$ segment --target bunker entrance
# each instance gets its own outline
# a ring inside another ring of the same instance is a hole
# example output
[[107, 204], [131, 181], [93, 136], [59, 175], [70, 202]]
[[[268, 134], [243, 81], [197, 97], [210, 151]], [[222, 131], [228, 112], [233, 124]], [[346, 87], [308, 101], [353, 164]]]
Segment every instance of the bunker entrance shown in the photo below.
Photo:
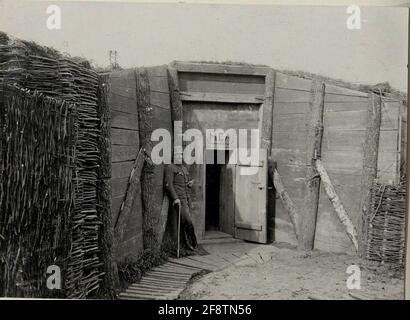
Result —
[[223, 165], [215, 164], [206, 164], [206, 200], [205, 209], [206, 213], [205, 226], [205, 231], [219, 231], [220, 229], [219, 217], [220, 213], [220, 193], [221, 187], [220, 183], [221, 167]]
[[[229, 150], [207, 150], [207, 162], [205, 170], [205, 232], [216, 231], [220, 231], [234, 236], [234, 210], [233, 187], [233, 174], [234, 166], [228, 164], [229, 154]], [[211, 157], [214, 161], [210, 160]]]

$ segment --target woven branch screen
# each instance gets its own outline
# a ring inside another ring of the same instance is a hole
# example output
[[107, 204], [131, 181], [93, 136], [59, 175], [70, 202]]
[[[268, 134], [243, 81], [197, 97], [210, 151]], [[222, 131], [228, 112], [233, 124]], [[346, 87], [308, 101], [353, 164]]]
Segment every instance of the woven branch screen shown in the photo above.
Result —
[[77, 116], [75, 105], [48, 98], [38, 93], [30, 94], [20, 89], [0, 86], [0, 127], [1, 131], [0, 144], [0, 275], [0, 296], [54, 296], [59, 292], [47, 290], [45, 282], [47, 267], [55, 264], [65, 271], [69, 262], [71, 220], [74, 210], [75, 150], [77, 131]]
[[405, 182], [398, 185], [383, 185], [375, 182], [371, 190], [371, 208], [369, 218], [368, 239], [366, 256], [368, 260], [378, 261], [383, 263], [387, 263], [400, 268], [404, 266], [405, 240], [405, 223], [406, 201], [406, 193]]
[[100, 215], [100, 212], [106, 212], [98, 202], [97, 191], [98, 171], [101, 164], [100, 151], [100, 130], [101, 124], [97, 113], [98, 109], [98, 100], [99, 77], [97, 73], [90, 69], [67, 58], [40, 53], [22, 42], [16, 41], [7, 45], [0, 45], [0, 78], [4, 83], [11, 84], [53, 97], [76, 105], [77, 123], [75, 150], [75, 175], [73, 184], [74, 200], [70, 231], [70, 250], [66, 267], [64, 271], [65, 281], [64, 291], [67, 297], [82, 298], [87, 297], [99, 287], [104, 273], [101, 261], [101, 256], [99, 240], [100, 236], [100, 227], [104, 220]]

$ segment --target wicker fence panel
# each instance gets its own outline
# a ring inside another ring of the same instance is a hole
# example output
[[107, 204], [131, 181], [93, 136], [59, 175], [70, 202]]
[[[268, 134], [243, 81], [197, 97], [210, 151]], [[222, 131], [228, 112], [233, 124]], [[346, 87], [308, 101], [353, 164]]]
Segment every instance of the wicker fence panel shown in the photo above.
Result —
[[367, 250], [367, 259], [384, 263], [387, 263], [400, 268], [404, 266], [405, 240], [405, 223], [406, 201], [406, 193], [405, 182], [398, 185], [386, 185], [375, 183], [371, 190], [372, 199], [371, 202], [371, 213], [369, 216], [369, 224]]
[[[75, 150], [77, 131], [77, 116], [75, 105], [66, 102], [48, 98], [39, 93], [30, 94], [23, 90], [1, 85], [0, 90], [0, 251], [0, 296], [34, 297], [65, 296], [65, 291], [51, 291], [46, 287], [47, 266], [56, 265], [65, 270], [69, 261], [71, 220], [74, 210]], [[62, 285], [64, 289], [64, 277]]]
[[84, 298], [92, 294], [99, 287], [104, 273], [102, 267], [99, 249], [100, 227], [103, 219], [99, 216], [99, 205], [97, 195], [98, 169], [101, 165], [100, 150], [100, 120], [97, 113], [98, 107], [98, 95], [99, 77], [97, 73], [82, 65], [60, 55], [55, 56], [37, 52], [22, 42], [14, 41], [7, 45], [0, 45], [0, 81], [45, 94], [50, 97], [54, 97], [76, 105], [78, 116], [78, 126], [76, 140], [75, 168], [76, 172], [74, 187], [75, 200], [73, 214], [71, 218], [72, 223], [71, 234], [71, 249], [65, 277], [65, 291], [67, 297]]

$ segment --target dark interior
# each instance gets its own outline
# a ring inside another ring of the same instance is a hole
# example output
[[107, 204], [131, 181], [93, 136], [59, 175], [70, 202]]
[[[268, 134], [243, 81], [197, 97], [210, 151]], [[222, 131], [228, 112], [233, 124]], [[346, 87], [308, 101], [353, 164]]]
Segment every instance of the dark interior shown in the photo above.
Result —
[[206, 164], [206, 202], [205, 206], [206, 216], [205, 223], [206, 221], [205, 230], [219, 230], [219, 205], [220, 183], [220, 174], [222, 165], [218, 164]]
[[[205, 215], [205, 231], [216, 230], [221, 230], [220, 220], [221, 208], [220, 201], [221, 194], [224, 194], [221, 191], [221, 171], [223, 167], [228, 163], [229, 157], [229, 150], [214, 150], [213, 154], [213, 158], [215, 163], [206, 163], [206, 192]], [[225, 163], [221, 164], [217, 164], [217, 159], [218, 155], [224, 157]]]

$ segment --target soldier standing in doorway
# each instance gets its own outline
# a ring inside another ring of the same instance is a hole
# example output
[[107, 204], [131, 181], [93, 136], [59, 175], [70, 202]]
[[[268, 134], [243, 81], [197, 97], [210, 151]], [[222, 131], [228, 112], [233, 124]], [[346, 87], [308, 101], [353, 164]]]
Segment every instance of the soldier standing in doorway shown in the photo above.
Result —
[[177, 210], [179, 205], [181, 216], [181, 226], [180, 233], [183, 245], [188, 249], [194, 251], [198, 248], [197, 241], [190, 213], [191, 202], [190, 201], [189, 190], [193, 184], [193, 180], [190, 180], [188, 170], [182, 162], [182, 153], [175, 153], [174, 158], [174, 164], [166, 165], [165, 170], [165, 188], [173, 207]]

